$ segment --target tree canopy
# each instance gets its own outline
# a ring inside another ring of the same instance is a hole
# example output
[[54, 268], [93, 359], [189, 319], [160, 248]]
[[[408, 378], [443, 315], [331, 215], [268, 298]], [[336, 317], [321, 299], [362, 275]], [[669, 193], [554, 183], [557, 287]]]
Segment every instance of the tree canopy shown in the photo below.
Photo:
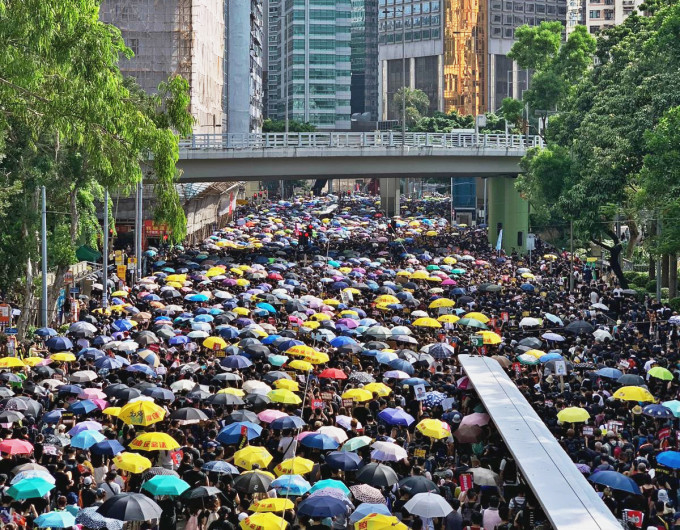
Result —
[[[264, 133], [282, 133], [286, 131], [285, 120], [273, 120], [269, 118], [264, 121], [262, 129]], [[288, 131], [293, 133], [306, 132], [316, 132], [316, 127], [310, 123], [295, 121], [297, 120], [289, 120], [289, 124]]]

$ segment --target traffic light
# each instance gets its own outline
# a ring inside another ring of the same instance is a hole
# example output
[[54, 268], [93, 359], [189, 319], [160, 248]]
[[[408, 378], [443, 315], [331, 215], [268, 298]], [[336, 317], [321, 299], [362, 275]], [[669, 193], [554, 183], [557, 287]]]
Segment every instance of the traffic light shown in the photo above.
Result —
[[312, 238], [313, 237], [314, 229], [313, 225], [309, 224], [308, 226], [307, 224], [306, 234], [308, 238]]

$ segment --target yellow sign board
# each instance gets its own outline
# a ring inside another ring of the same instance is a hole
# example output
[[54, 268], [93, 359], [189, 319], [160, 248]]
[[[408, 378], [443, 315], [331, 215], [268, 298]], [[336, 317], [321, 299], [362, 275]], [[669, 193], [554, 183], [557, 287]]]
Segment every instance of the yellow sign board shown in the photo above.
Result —
[[126, 276], [127, 268], [125, 265], [117, 265], [117, 275], [121, 280], [125, 280]]

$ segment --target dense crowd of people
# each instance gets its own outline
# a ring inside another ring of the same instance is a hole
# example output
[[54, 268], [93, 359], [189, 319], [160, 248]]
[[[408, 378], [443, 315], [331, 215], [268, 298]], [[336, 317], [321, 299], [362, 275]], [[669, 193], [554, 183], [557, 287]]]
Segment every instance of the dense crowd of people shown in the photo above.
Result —
[[[194, 248], [174, 247], [146, 251], [148, 275], [129, 284], [97, 285], [78, 321], [61, 330], [38, 328], [32, 342], [0, 360], [0, 453], [0, 528], [120, 528], [124, 527], [200, 530], [303, 528], [349, 529], [408, 528], [434, 530], [551, 528], [550, 522], [458, 363], [458, 354], [490, 355], [503, 367], [610, 510], [625, 526], [668, 529], [680, 521], [676, 417], [680, 416], [677, 318], [667, 307], [620, 288], [613, 274], [538, 243], [532, 257], [496, 251], [488, 244], [486, 229], [450, 226], [447, 200], [408, 200], [401, 218], [386, 220], [373, 198], [356, 194], [337, 205], [334, 198], [300, 198], [240, 209], [234, 221]], [[297, 241], [311, 229], [307, 247]], [[102, 308], [102, 290], [107, 290], [108, 304]]]

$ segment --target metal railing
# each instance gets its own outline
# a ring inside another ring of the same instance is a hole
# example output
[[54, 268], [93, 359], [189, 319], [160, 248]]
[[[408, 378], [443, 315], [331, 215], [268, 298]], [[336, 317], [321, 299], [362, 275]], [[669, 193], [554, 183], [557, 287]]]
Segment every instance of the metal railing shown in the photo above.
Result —
[[544, 145], [541, 136], [462, 133], [406, 133], [404, 141], [401, 132], [312, 132], [310, 133], [272, 133], [250, 134], [196, 134], [189, 138], [180, 140], [180, 148], [186, 150], [255, 150], [281, 148], [327, 149], [332, 148], [376, 148], [374, 147], [419, 149], [430, 148], [444, 149], [465, 148], [495, 148], [523, 150]]

